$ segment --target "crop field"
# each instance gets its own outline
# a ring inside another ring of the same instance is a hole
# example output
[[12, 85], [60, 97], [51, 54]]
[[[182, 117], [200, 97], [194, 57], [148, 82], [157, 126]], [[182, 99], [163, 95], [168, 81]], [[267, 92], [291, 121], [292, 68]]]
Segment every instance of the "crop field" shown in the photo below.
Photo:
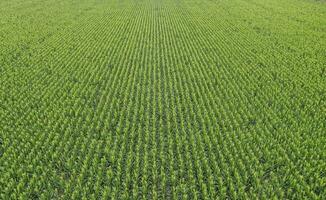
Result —
[[326, 2], [313, 0], [33, 0], [0, 0], [0, 199], [220, 199], [326, 199]]

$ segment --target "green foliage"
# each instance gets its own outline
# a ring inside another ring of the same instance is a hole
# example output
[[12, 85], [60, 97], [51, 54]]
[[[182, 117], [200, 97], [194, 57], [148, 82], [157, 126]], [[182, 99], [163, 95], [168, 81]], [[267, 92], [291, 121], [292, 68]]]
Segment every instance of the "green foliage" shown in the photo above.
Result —
[[0, 4], [0, 199], [326, 199], [326, 114], [325, 104], [326, 28], [326, 5], [307, 0], [294, 1], [288, 0], [201, 0], [146, 0], [142, 1], [84, 0], [2, 0]]

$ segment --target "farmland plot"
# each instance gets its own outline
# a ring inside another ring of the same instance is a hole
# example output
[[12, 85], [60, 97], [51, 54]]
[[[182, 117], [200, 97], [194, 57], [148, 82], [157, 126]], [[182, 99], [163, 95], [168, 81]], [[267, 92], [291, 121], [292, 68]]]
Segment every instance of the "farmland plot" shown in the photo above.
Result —
[[326, 199], [326, 111], [325, 98], [326, 82], [326, 4], [319, 1], [305, 0], [162, 0], [78, 0], [1, 0], [0, 5], [0, 199]]

